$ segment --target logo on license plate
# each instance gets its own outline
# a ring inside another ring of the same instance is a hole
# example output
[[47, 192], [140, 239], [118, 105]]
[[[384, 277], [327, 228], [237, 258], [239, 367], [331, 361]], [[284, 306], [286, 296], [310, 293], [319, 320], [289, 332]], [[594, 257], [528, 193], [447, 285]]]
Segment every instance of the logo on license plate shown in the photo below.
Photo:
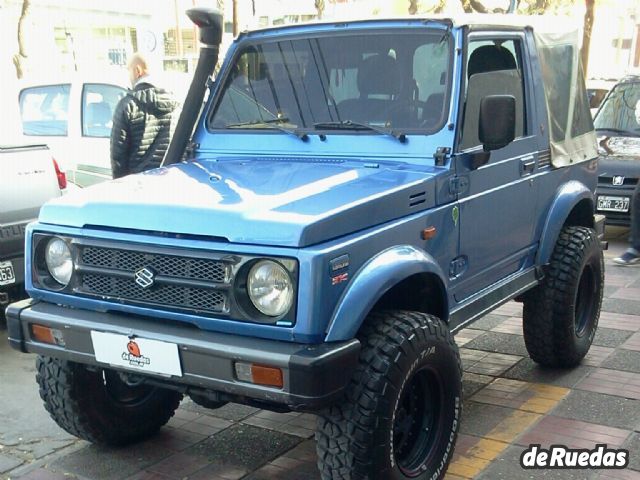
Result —
[[130, 340], [127, 345], [127, 352], [122, 352], [122, 359], [127, 362], [132, 366], [138, 367], [142, 367], [151, 363], [150, 358], [146, 357], [142, 355], [140, 347], [138, 343], [134, 340]]

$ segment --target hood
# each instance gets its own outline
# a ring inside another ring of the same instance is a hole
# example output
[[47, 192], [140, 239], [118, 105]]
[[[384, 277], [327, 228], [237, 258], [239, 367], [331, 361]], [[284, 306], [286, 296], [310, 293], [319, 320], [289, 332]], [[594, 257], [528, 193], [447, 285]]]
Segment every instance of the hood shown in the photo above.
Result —
[[75, 227], [95, 227], [139, 230], [216, 237], [230, 242], [293, 247], [303, 247], [341, 236], [432, 207], [435, 203], [435, 182], [430, 181], [436, 172], [428, 167], [418, 168], [402, 164], [368, 165], [363, 162], [346, 162], [321, 159], [315, 161], [299, 159], [227, 159], [218, 161], [203, 160], [166, 167], [104, 183], [64, 196], [45, 205], [40, 212], [40, 222]]
[[147, 83], [141, 83], [132, 91], [127, 94], [133, 97], [142, 110], [155, 116], [161, 116], [172, 112], [177, 108], [177, 103], [173, 98], [171, 93], [166, 90], [159, 88]]
[[598, 139], [599, 148], [600, 154], [604, 157], [619, 157], [623, 159], [640, 159], [640, 137], [605, 136]]
[[601, 182], [609, 183], [609, 178], [616, 176], [622, 176], [628, 178], [636, 178], [640, 177], [640, 138], [634, 137], [606, 137], [599, 140], [600, 150], [600, 155], [598, 163], [598, 173], [601, 178]]

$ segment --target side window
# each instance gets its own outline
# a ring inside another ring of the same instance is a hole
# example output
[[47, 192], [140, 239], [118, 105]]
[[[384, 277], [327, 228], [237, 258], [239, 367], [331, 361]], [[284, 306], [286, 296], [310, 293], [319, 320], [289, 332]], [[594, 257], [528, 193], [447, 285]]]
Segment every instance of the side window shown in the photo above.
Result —
[[68, 131], [69, 92], [71, 85], [63, 84], [61, 85], [51, 85], [26, 88], [20, 92], [19, 100], [23, 133], [30, 136], [66, 136]]
[[512, 95], [516, 101], [516, 117], [515, 134], [516, 138], [526, 135], [524, 78], [521, 60], [521, 45], [519, 40], [503, 39], [497, 40], [470, 41], [467, 63], [467, 84], [462, 135], [459, 149], [463, 150], [480, 146], [478, 135], [480, 103], [485, 96], [492, 95]]
[[85, 84], [82, 95], [82, 135], [90, 137], [110, 137], [112, 124], [113, 113], [118, 102], [126, 94], [126, 90], [118, 86], [103, 84]]

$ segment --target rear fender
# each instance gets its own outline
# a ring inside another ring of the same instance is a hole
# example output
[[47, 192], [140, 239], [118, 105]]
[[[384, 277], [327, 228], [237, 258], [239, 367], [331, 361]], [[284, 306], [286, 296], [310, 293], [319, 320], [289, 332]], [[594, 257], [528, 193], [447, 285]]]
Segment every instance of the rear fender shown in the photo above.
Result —
[[593, 206], [593, 193], [582, 183], [574, 180], [563, 184], [553, 200], [546, 219], [540, 241], [540, 247], [537, 254], [536, 261], [536, 265], [543, 265], [549, 262], [558, 237], [568, 217], [577, 204], [583, 200], [589, 200]]
[[[371, 259], [357, 272], [348, 288], [343, 294], [333, 314], [327, 330], [326, 341], [330, 342], [354, 338], [368, 314], [382, 296], [394, 286], [413, 275], [423, 273], [435, 274], [445, 286], [443, 271], [431, 255], [410, 245], [403, 245], [393, 247], [382, 252]], [[442, 300], [447, 304], [447, 299]]]

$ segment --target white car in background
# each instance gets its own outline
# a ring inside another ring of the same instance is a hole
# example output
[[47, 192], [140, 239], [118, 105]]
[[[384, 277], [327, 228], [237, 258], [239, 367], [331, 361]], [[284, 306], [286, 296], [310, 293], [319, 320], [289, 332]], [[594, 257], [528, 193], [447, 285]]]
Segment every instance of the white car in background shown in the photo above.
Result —
[[[60, 78], [43, 79], [22, 84], [18, 94], [24, 135], [35, 143], [47, 144], [62, 168], [66, 173], [69, 181], [78, 186], [83, 187], [111, 179], [110, 148], [110, 139], [113, 113], [118, 102], [127, 93], [129, 85], [126, 72], [123, 68], [122, 73], [99, 75], [77, 75]], [[191, 78], [188, 74], [161, 73], [158, 77], [160, 86], [174, 92], [178, 102], [183, 100]]]
[[19, 101], [23, 131], [24, 135], [35, 143], [47, 144], [62, 168], [66, 172], [69, 181], [79, 186], [88, 186], [111, 178], [110, 155], [110, 137], [113, 112], [119, 100], [127, 94], [126, 72], [121, 76], [80, 76], [34, 81], [22, 84], [19, 91]]

